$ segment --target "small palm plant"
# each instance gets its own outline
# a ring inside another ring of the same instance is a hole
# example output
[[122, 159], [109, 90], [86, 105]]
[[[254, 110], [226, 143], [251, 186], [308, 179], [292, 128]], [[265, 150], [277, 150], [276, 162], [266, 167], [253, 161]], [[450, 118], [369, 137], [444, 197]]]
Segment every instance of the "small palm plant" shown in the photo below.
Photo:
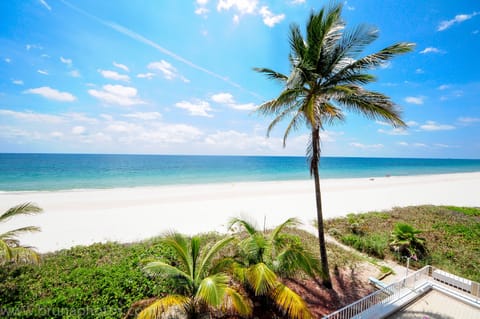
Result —
[[306, 303], [299, 295], [282, 283], [281, 278], [293, 277], [297, 272], [302, 271], [312, 277], [320, 273], [320, 266], [317, 259], [302, 244], [298, 236], [290, 235], [283, 232], [286, 227], [292, 227], [298, 225], [299, 221], [293, 218], [287, 220], [268, 234], [259, 230], [251, 223], [243, 219], [235, 218], [230, 221], [230, 229], [234, 227], [247, 233], [247, 237], [240, 241], [238, 247], [239, 251], [238, 256], [233, 264], [233, 270], [236, 278], [246, 286], [248, 290], [261, 300], [266, 298], [268, 302], [272, 302], [281, 312], [291, 318], [303, 319], [312, 317]]
[[[21, 245], [18, 236], [25, 233], [36, 232], [40, 231], [40, 228], [35, 226], [27, 226], [5, 232], [0, 234], [0, 264], [4, 264], [8, 262], [13, 262], [17, 263], [22, 262], [29, 262], [38, 263], [40, 259], [39, 255], [34, 251], [32, 247]], [[16, 216], [36, 214], [42, 212], [42, 209], [34, 204], [30, 203], [25, 203], [13, 207], [9, 209], [0, 216], [0, 223], [3, 223]]]
[[177, 259], [174, 265], [161, 261], [150, 262], [144, 268], [147, 272], [160, 275], [175, 282], [175, 291], [168, 295], [155, 301], [138, 314], [138, 319], [149, 319], [171, 317], [177, 318], [180, 312], [188, 318], [199, 318], [206, 314], [219, 313], [227, 313], [245, 317], [249, 316], [252, 311], [249, 299], [244, 297], [232, 284], [229, 276], [225, 273], [221, 272], [222, 258], [219, 258], [219, 252], [232, 241], [233, 237], [228, 237], [218, 241], [209, 248], [203, 247], [199, 237], [192, 237], [190, 240], [181, 234], [175, 233], [166, 236], [162, 242], [173, 250], [174, 254]]
[[390, 243], [389, 245], [402, 256], [412, 257], [413, 256], [421, 256], [426, 252], [425, 243], [425, 239], [417, 236], [419, 234], [423, 231], [416, 229], [411, 225], [404, 223], [396, 223], [391, 235]]

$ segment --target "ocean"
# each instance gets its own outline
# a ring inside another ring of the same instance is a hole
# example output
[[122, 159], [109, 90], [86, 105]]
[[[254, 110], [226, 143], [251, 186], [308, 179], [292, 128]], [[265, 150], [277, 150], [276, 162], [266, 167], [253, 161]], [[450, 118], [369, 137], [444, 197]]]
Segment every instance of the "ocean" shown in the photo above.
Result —
[[[90, 154], [14, 154], [0, 153], [0, 191], [44, 191], [78, 189], [96, 189], [185, 184], [222, 183], [258, 181], [304, 180], [310, 178], [307, 159], [303, 157], [228, 156], [187, 156], [165, 155], [112, 155]], [[375, 158], [326, 157], [322, 157], [320, 165], [321, 178], [331, 179], [336, 178], [367, 178], [371, 177], [455, 173], [480, 171], [480, 160], [444, 159]]]

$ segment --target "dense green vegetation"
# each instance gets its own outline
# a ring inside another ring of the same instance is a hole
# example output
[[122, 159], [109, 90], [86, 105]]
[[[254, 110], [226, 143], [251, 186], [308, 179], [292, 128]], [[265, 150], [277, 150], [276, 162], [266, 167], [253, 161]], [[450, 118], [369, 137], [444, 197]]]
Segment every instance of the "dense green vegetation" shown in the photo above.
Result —
[[[150, 262], [158, 259], [175, 260], [173, 251], [164, 245], [159, 237], [145, 242], [129, 244], [109, 243], [73, 248], [43, 255], [40, 265], [24, 264], [10, 264], [0, 267], [0, 318], [68, 318], [72, 319], [117, 318], [123, 318], [133, 304], [139, 301], [162, 297], [174, 291], [174, 282], [163, 278], [147, 276], [143, 268]], [[361, 259], [332, 245], [327, 245], [328, 253], [334, 267], [352, 266]], [[318, 253], [318, 242], [316, 237], [302, 230], [289, 228], [287, 233], [298, 235], [308, 248]], [[212, 243], [224, 237], [217, 234], [205, 234], [201, 236], [203, 241]], [[134, 318], [133, 314], [137, 313], [146, 306], [139, 305], [129, 318]]]
[[[424, 244], [426, 248], [419, 261], [412, 261], [412, 266], [419, 267], [429, 264], [458, 275], [480, 282], [480, 208], [472, 208], [448, 206], [441, 207], [433, 206], [419, 206], [415, 207], [396, 208], [386, 212], [372, 212], [364, 214], [350, 214], [345, 218], [340, 218], [328, 220], [326, 226], [329, 233], [342, 242], [353, 247], [358, 250], [380, 258], [389, 258], [398, 260], [399, 256], [390, 246], [396, 225], [401, 224], [407, 224], [420, 231], [418, 239]], [[399, 261], [405, 263], [404, 258]]]

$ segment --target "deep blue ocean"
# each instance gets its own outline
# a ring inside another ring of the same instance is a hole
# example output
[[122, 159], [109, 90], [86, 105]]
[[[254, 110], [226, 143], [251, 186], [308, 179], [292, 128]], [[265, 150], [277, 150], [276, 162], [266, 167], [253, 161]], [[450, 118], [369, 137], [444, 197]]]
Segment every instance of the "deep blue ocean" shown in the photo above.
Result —
[[[0, 191], [19, 191], [80, 189], [99, 188], [115, 188], [162, 185], [216, 183], [258, 181], [300, 180], [310, 178], [307, 160], [303, 157], [223, 156], [184, 156], [162, 155], [107, 155], [85, 154], [10, 154], [0, 153]], [[398, 176], [451, 173], [480, 171], [480, 160], [442, 159], [371, 158], [326, 157], [322, 157], [320, 165], [321, 178], [359, 178], [389, 176]]]

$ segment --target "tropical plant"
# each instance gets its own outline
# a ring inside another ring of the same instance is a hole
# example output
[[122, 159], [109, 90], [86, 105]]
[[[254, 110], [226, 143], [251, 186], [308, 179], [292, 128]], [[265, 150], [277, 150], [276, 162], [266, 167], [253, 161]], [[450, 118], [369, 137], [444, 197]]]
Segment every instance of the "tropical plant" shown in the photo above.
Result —
[[284, 233], [285, 228], [299, 225], [298, 219], [289, 219], [268, 233], [260, 231], [250, 222], [239, 218], [233, 218], [230, 222], [230, 229], [237, 227], [238, 231], [245, 231], [247, 236], [239, 242], [238, 247], [239, 252], [233, 267], [235, 278], [245, 285], [256, 297], [267, 297], [283, 314], [287, 314], [289, 318], [312, 318], [304, 299], [280, 281], [282, 277], [292, 277], [300, 271], [312, 277], [320, 272], [318, 260], [303, 246], [299, 237]]
[[388, 96], [362, 88], [366, 84], [376, 81], [375, 77], [366, 71], [382, 65], [397, 55], [411, 51], [414, 45], [410, 43], [398, 43], [363, 57], [359, 57], [363, 50], [378, 37], [377, 29], [361, 25], [350, 31], [345, 30], [346, 23], [341, 19], [342, 4], [336, 4], [327, 8], [323, 8], [317, 13], [312, 12], [306, 26], [306, 34], [303, 38], [299, 25], [292, 24], [290, 30], [290, 42], [291, 52], [289, 58], [291, 70], [289, 76], [267, 68], [255, 68], [256, 71], [264, 74], [269, 78], [280, 82], [284, 87], [280, 94], [275, 98], [262, 104], [257, 110], [262, 115], [275, 115], [267, 130], [267, 137], [278, 123], [288, 118], [289, 122], [284, 133], [283, 142], [284, 148], [289, 134], [304, 124], [310, 129], [310, 140], [307, 150], [311, 174], [314, 178], [317, 211], [318, 231], [324, 283], [327, 287], [331, 287], [324, 232], [319, 170], [320, 154], [320, 131], [324, 130], [325, 126], [345, 119], [344, 111], [352, 111], [364, 115], [368, 118], [386, 121], [396, 127], [405, 127], [406, 125], [401, 119], [398, 109]]
[[202, 247], [202, 243], [199, 237], [193, 237], [189, 239], [177, 233], [166, 235], [162, 243], [172, 249], [177, 260], [172, 264], [162, 261], [152, 261], [143, 268], [148, 272], [174, 281], [175, 292], [155, 301], [138, 314], [138, 319], [145, 319], [162, 318], [182, 313], [188, 318], [199, 318], [208, 313], [230, 313], [242, 316], [249, 316], [252, 311], [249, 299], [243, 296], [241, 292], [233, 286], [229, 276], [222, 271], [222, 258], [219, 258], [219, 252], [234, 239], [230, 237], [219, 240], [210, 247]]
[[418, 257], [422, 257], [426, 251], [425, 244], [425, 239], [417, 236], [419, 234], [423, 231], [416, 229], [411, 225], [404, 223], [396, 223], [391, 235], [390, 243], [389, 244], [392, 249], [397, 252], [402, 256], [412, 257], [413, 256]]
[[[40, 231], [40, 228], [35, 226], [27, 226], [5, 232], [5, 233], [0, 234], [0, 265], [9, 262], [29, 262], [38, 263], [40, 259], [39, 255], [34, 251], [33, 247], [22, 245], [18, 238], [19, 235], [31, 232], [36, 232]], [[30, 203], [25, 203], [13, 207], [4, 212], [0, 217], [0, 223], [3, 223], [16, 216], [36, 214], [42, 212], [42, 209], [34, 204]]]

